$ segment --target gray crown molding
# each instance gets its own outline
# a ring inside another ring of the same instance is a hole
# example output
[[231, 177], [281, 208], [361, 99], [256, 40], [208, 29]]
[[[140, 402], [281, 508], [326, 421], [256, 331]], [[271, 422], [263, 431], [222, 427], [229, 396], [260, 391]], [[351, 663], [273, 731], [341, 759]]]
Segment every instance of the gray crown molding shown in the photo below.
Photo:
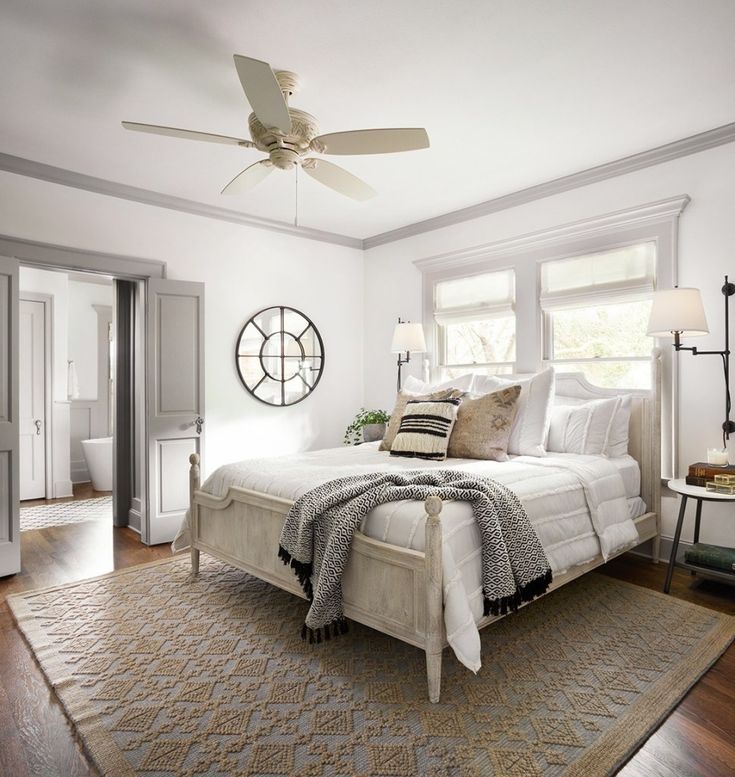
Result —
[[28, 240], [0, 234], [0, 254], [18, 259], [22, 264], [47, 269], [63, 269], [69, 271], [96, 273], [123, 278], [166, 278], [166, 263], [162, 261], [142, 259], [126, 256], [85, 250]]
[[362, 242], [365, 250], [427, 232], [450, 226], [581, 187], [720, 146], [735, 141], [735, 122], [636, 154], [536, 185], [471, 206], [365, 238]]
[[288, 223], [247, 214], [232, 210], [96, 177], [0, 152], [0, 170], [95, 193], [192, 214], [318, 241], [362, 249], [364, 244], [361, 239], [317, 229], [292, 225]]
[[362, 239], [321, 230], [291, 225], [280, 221], [249, 215], [236, 211], [99, 178], [6, 154], [0, 152], [0, 170], [105, 195], [202, 216], [305, 238], [365, 250], [474, 219], [581, 187], [720, 146], [735, 141], [735, 122], [664, 145], [536, 185], [471, 206], [407, 225]]
[[632, 227], [659, 222], [676, 220], [691, 201], [689, 195], [684, 194], [678, 196], [554, 227], [511, 238], [471, 247], [466, 249], [415, 260], [414, 265], [423, 272], [459, 267], [473, 263], [481, 259], [489, 259], [497, 257], [507, 257], [582, 237], [588, 238], [609, 232], [616, 232], [625, 227]]

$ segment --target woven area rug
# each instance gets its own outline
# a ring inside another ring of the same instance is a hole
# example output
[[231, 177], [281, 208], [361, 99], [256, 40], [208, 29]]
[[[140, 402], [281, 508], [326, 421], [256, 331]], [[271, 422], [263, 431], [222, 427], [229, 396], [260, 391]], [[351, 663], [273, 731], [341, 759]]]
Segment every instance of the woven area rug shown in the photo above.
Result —
[[90, 499], [61, 502], [45, 505], [37, 505], [30, 507], [20, 507], [20, 532], [96, 520], [109, 520], [112, 526], [112, 496], [104, 496]]
[[484, 667], [476, 677], [445, 651], [442, 701], [434, 706], [427, 701], [424, 652], [354, 623], [348, 634], [314, 646], [299, 639], [307, 603], [203, 555], [200, 578], [190, 578], [188, 556], [133, 568], [88, 581], [12, 596], [8, 601], [18, 623], [99, 770], [108, 777], [130, 775], [298, 775], [308, 777], [395, 775], [530, 777], [560, 775], [587, 777], [610, 774], [627, 758], [735, 637], [735, 618], [591, 573], [482, 631]]

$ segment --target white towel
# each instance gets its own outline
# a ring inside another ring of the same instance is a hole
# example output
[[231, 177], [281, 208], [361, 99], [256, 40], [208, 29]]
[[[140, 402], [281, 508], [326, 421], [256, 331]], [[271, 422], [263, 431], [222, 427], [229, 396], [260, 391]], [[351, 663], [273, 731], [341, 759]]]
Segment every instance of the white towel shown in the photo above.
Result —
[[67, 389], [67, 399], [76, 399], [80, 397], [80, 393], [78, 377], [74, 361], [69, 359], [68, 364]]

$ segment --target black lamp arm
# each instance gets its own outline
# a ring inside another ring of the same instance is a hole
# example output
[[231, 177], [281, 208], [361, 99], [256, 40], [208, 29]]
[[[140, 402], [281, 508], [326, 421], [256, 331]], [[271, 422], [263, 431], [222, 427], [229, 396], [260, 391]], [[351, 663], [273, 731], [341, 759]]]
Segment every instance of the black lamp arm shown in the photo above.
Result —
[[680, 337], [682, 333], [678, 331], [674, 331], [674, 348], [677, 352], [686, 350], [694, 355], [713, 355], [720, 356], [722, 360], [726, 390], [726, 411], [725, 420], [722, 425], [723, 433], [723, 448], [726, 447], [726, 441], [735, 430], [735, 422], [730, 420], [731, 405], [730, 384], [729, 375], [730, 371], [729, 326], [729, 298], [735, 294], [735, 284], [728, 281], [728, 276], [725, 276], [725, 281], [721, 291], [725, 299], [725, 348], [721, 350], [700, 350], [696, 347], [685, 347], [681, 345]]
[[406, 354], [404, 359], [401, 353], [398, 354], [397, 363], [398, 370], [397, 385], [397, 389], [399, 393], [401, 390], [401, 369], [403, 365], [410, 362], [410, 352], [406, 350], [405, 354]]

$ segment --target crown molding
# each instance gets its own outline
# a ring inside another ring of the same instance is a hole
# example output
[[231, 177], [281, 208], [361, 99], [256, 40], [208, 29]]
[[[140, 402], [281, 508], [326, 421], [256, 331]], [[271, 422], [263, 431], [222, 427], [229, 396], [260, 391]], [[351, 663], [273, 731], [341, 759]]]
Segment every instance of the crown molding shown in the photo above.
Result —
[[735, 141], [735, 122], [734, 122], [665, 145], [536, 185], [471, 206], [365, 238], [362, 242], [365, 250], [474, 219], [588, 185], [696, 153]]
[[361, 239], [317, 229], [295, 226], [288, 223], [247, 214], [232, 210], [96, 177], [0, 152], [0, 170], [57, 184], [140, 203], [281, 233], [303, 238], [361, 249], [364, 243]]
[[603, 215], [593, 217], [511, 238], [480, 245], [457, 251], [415, 260], [414, 265], [423, 272], [432, 272], [471, 264], [481, 259], [504, 258], [584, 237], [585, 238], [645, 225], [676, 221], [691, 200], [689, 196], [685, 194]]
[[551, 196], [723, 145], [735, 141], [735, 122], [664, 145], [536, 185], [464, 208], [361, 239], [336, 233], [305, 227], [300, 227], [276, 220], [245, 214], [240, 212], [91, 176], [0, 152], [0, 170], [105, 195], [285, 234], [365, 250], [431, 231], [454, 225]]

